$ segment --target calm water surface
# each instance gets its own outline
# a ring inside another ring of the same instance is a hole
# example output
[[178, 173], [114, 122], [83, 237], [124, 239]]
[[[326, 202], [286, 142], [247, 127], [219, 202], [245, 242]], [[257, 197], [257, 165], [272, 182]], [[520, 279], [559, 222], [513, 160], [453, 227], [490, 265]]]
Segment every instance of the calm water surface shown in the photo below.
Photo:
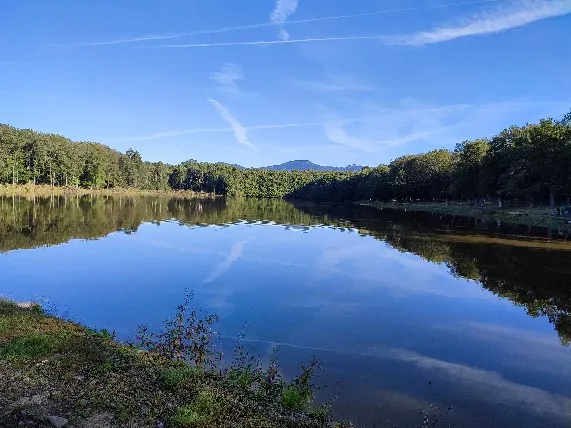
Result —
[[39, 299], [61, 314], [96, 328], [115, 330], [121, 338], [130, 338], [140, 323], [157, 329], [183, 299], [185, 289], [195, 290], [195, 304], [220, 314], [221, 332], [227, 342], [238, 336], [245, 321], [248, 340], [260, 356], [267, 356], [277, 344], [285, 373], [294, 373], [300, 363], [317, 355], [323, 368], [318, 379], [324, 398], [336, 395], [335, 414], [370, 426], [385, 427], [423, 426], [425, 414], [439, 427], [571, 427], [571, 350], [566, 345], [571, 339], [571, 242], [551, 231], [477, 222], [465, 218], [371, 209], [357, 206], [331, 206], [255, 200], [215, 200], [189, 201], [147, 198], [72, 197], [35, 200], [0, 198], [0, 294], [21, 301]]

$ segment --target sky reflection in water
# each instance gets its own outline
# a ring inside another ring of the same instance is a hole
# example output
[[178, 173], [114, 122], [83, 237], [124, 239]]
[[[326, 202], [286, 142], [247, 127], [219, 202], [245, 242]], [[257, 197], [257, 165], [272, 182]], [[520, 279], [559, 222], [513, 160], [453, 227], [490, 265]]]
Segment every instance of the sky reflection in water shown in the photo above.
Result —
[[477, 282], [452, 276], [447, 265], [431, 263], [414, 254], [402, 252], [371, 236], [361, 236], [357, 230], [328, 227], [288, 227], [271, 223], [246, 223], [189, 227], [170, 220], [157, 224], [144, 223], [133, 233], [114, 232], [99, 240], [72, 240], [62, 245], [25, 250], [14, 250], [0, 255], [0, 268], [3, 273], [0, 293], [18, 300], [47, 299], [59, 312], [93, 327], [114, 330], [123, 338], [129, 338], [141, 322], [157, 328], [182, 300], [185, 288], [195, 291], [195, 304], [219, 313], [223, 337], [237, 337], [244, 322], [248, 322], [247, 339], [264, 356], [279, 343], [286, 372], [294, 370], [299, 363], [315, 355], [322, 361], [321, 383], [329, 385], [323, 395], [340, 394], [335, 406], [337, 414], [365, 422], [376, 420], [378, 426], [421, 426], [423, 410], [457, 426], [561, 426], [571, 422], [571, 350], [562, 346], [553, 326], [544, 318], [532, 318], [508, 299], [500, 299]]

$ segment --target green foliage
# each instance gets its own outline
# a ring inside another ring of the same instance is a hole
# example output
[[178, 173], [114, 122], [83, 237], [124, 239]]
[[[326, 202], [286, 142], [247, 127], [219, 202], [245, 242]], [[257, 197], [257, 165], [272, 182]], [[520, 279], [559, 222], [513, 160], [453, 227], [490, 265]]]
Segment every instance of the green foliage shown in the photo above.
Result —
[[160, 163], [143, 162], [139, 153], [132, 150], [122, 154], [101, 144], [84, 142], [78, 143], [58, 135], [41, 133], [28, 130], [17, 129], [6, 125], [0, 125], [0, 183], [23, 184], [30, 182], [37, 184], [48, 184], [54, 186], [81, 186], [87, 188], [96, 188], [131, 187], [160, 190], [168, 188], [168, 179], [173, 167]]
[[241, 388], [245, 389], [249, 387], [259, 380], [259, 373], [251, 368], [245, 367], [247, 368], [233, 368], [228, 371], [228, 379], [233, 382]]
[[112, 362], [110, 361], [105, 361], [94, 365], [91, 371], [92, 374], [97, 375], [103, 375], [108, 374], [114, 371], [114, 366]]
[[[312, 417], [319, 421], [326, 422], [327, 422], [328, 419], [331, 413], [331, 407], [332, 407], [330, 403], [326, 403], [328, 404], [323, 404], [314, 409], [312, 409], [308, 412], [312, 415]], [[341, 423], [339, 423], [334, 425], [334, 427], [342, 428], [345, 426]]]
[[289, 410], [298, 412], [310, 410], [315, 393], [315, 389], [312, 383], [315, 371], [318, 367], [318, 361], [313, 358], [307, 367], [302, 364], [302, 370], [300, 376], [295, 379], [289, 384], [284, 387], [280, 397], [280, 401], [283, 407]]
[[57, 336], [45, 334], [41, 334], [37, 335], [31, 335], [24, 337], [15, 339], [0, 348], [0, 358], [15, 359], [26, 357], [33, 358], [47, 356], [57, 351], [60, 344], [60, 338]]
[[136, 338], [138, 346], [155, 353], [170, 361], [184, 361], [200, 367], [213, 367], [221, 355], [216, 352], [214, 346], [214, 337], [217, 333], [212, 329], [218, 324], [218, 316], [202, 310], [193, 309], [190, 304], [194, 296], [187, 291], [184, 303], [178, 307], [175, 317], [164, 321], [164, 326], [162, 331], [158, 333], [149, 332], [146, 326], [139, 326]]
[[283, 391], [281, 395], [281, 403], [283, 407], [289, 410], [294, 411], [305, 411], [309, 406], [311, 402], [312, 397], [310, 393], [305, 390], [297, 388], [295, 385], [288, 385]]
[[178, 409], [176, 413], [171, 420], [172, 426], [183, 428], [197, 428], [208, 427], [212, 420], [224, 409], [224, 403], [221, 397], [208, 390], [201, 390], [193, 400], [189, 404]]
[[455, 156], [456, 166], [454, 174], [454, 193], [456, 198], [465, 199], [470, 199], [475, 198], [485, 193], [485, 187], [483, 165], [487, 154], [490, 148], [490, 142], [484, 139], [480, 139], [473, 141], [467, 141], [457, 144], [454, 152]]
[[185, 363], [173, 365], [165, 369], [161, 373], [160, 377], [162, 382], [168, 389], [177, 390], [183, 387], [189, 379], [195, 378], [201, 376], [204, 372], [198, 367], [189, 365]]
[[19, 309], [17, 305], [13, 302], [4, 299], [0, 297], [0, 316], [5, 317], [19, 311]]

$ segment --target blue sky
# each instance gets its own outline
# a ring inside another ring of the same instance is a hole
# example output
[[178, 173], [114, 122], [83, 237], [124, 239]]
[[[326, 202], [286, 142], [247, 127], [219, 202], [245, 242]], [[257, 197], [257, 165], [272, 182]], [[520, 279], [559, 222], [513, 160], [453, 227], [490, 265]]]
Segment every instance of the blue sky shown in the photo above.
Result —
[[451, 148], [462, 140], [491, 135], [512, 124], [523, 124], [547, 116], [559, 117], [571, 108], [571, 0], [453, 0], [168, 0], [99, 0], [95, 2], [24, 0], [3, 5], [0, 21], [0, 121], [14, 126], [62, 134], [76, 140], [102, 142], [123, 152], [133, 146], [147, 159], [176, 163], [190, 158], [206, 161], [225, 161], [255, 167], [299, 158], [332, 165], [385, 163], [400, 155], [444, 147]]

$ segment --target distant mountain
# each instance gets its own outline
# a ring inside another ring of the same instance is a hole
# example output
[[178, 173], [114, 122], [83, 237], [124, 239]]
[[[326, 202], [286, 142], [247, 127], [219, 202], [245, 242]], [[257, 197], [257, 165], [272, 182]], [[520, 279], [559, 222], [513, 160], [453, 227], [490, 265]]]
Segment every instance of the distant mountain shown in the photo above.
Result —
[[[322, 171], [329, 171], [360, 172], [363, 166], [354, 164], [343, 167], [327, 166], [318, 165], [308, 160], [295, 160], [293, 161], [289, 161], [282, 164], [263, 167], [260, 169], [264, 169], [280, 171], [286, 171], [299, 170], [303, 171], [307, 170]], [[240, 169], [246, 169], [242, 166], [237, 164], [232, 164], [224, 162], [218, 162], [218, 164], [231, 166]]]
[[244, 169], [246, 168], [242, 166], [237, 164], [232, 164], [224, 162], [218, 162], [218, 164], [226, 165], [229, 166], [234, 167], [238, 169]]
[[343, 167], [326, 166], [318, 165], [308, 160], [296, 160], [292, 161], [289, 161], [282, 164], [264, 167], [261, 169], [278, 170], [304, 170], [327, 171], [336, 171], [359, 172], [364, 166], [356, 165], [350, 165]]

